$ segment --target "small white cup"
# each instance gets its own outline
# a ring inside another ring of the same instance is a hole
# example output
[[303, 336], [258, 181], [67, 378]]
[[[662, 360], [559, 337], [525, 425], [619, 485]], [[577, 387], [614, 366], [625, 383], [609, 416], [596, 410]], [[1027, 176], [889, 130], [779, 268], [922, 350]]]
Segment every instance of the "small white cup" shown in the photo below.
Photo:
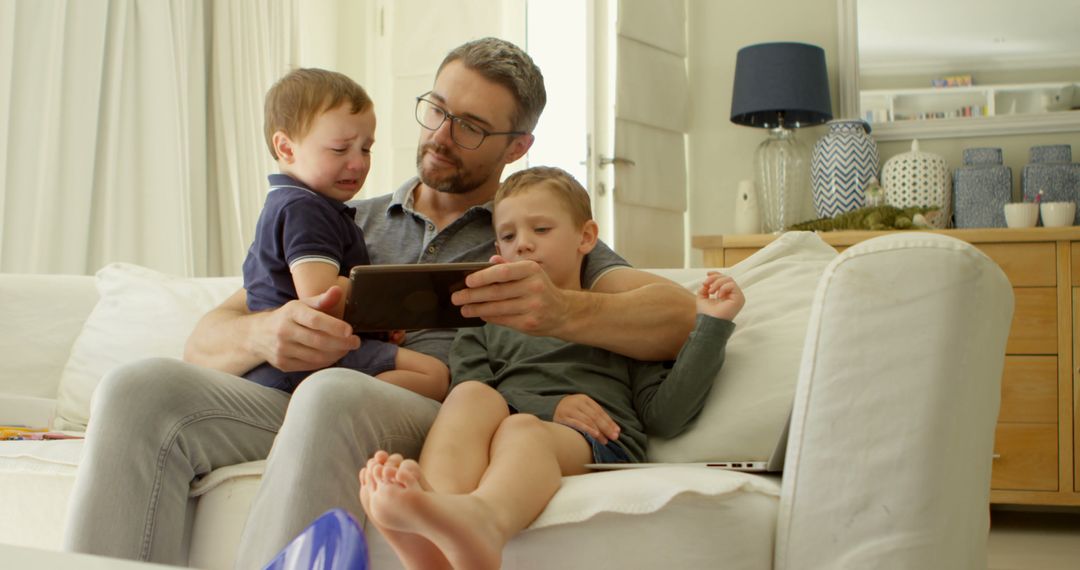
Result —
[[1073, 225], [1076, 211], [1076, 202], [1044, 202], [1040, 205], [1042, 221], [1045, 227], [1060, 227]]
[[1004, 205], [1004, 212], [1006, 219], [1007, 226], [1010, 228], [1024, 228], [1035, 227], [1038, 220], [1039, 212], [1039, 206], [1031, 202], [1024, 202], [1022, 203], [1009, 203]]

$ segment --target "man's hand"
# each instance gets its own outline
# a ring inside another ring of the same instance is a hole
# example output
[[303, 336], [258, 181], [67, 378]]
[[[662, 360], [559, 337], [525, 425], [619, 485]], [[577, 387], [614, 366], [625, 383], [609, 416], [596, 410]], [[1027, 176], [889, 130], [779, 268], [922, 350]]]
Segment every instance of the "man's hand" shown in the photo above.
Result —
[[495, 254], [490, 260], [497, 265], [470, 274], [466, 280], [467, 288], [453, 293], [452, 300], [454, 304], [462, 307], [462, 314], [467, 317], [480, 317], [486, 322], [509, 327], [524, 333], [536, 336], [554, 336], [568, 310], [564, 291], [554, 285], [540, 265], [532, 261], [507, 262], [505, 258]]
[[603, 408], [587, 395], [581, 394], [575, 394], [563, 398], [557, 405], [553, 417], [554, 422], [563, 424], [585, 432], [601, 443], [606, 444], [611, 440], [618, 439], [620, 430], [618, 425], [614, 422]]
[[284, 371], [298, 371], [315, 370], [327, 367], [338, 361], [348, 352], [360, 347], [360, 339], [352, 333], [351, 327], [345, 322], [323, 312], [334, 307], [341, 300], [343, 293], [340, 287], [332, 286], [325, 293], [292, 301], [271, 312], [263, 326], [258, 328], [251, 341], [252, 351], [274, 367]]

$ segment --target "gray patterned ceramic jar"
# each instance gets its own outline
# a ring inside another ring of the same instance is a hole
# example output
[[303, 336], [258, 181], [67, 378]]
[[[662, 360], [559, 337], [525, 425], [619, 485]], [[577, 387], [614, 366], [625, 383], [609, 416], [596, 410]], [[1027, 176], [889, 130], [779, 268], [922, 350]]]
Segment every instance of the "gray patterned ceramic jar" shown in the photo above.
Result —
[[1001, 148], [971, 148], [964, 150], [963, 157], [964, 164], [953, 173], [954, 224], [958, 228], [1005, 227], [1004, 205], [1012, 200], [1012, 177], [1011, 168], [1003, 164], [1003, 154]]
[[[1071, 145], [1044, 145], [1031, 147], [1029, 161], [1021, 173], [1021, 182], [1025, 201], [1033, 201], [1040, 191], [1043, 191], [1042, 202], [1080, 201], [1080, 164], [1071, 162]], [[1080, 209], [1078, 209], [1077, 218], [1073, 223], [1080, 223]]]
[[864, 203], [864, 191], [870, 180], [877, 176], [879, 159], [877, 145], [871, 137], [869, 124], [861, 120], [833, 120], [828, 123], [829, 132], [815, 144], [811, 161], [811, 176], [815, 211], [819, 218], [829, 218], [862, 207]]

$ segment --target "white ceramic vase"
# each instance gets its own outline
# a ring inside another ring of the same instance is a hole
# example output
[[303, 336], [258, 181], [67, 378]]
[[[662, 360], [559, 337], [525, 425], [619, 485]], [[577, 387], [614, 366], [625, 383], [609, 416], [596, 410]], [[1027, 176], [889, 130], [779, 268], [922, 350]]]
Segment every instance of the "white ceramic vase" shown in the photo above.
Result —
[[952, 198], [949, 172], [944, 158], [936, 154], [920, 151], [918, 140], [913, 140], [910, 152], [903, 153], [890, 158], [882, 168], [882, 184], [884, 188], [887, 203], [898, 208], [915, 207], [939, 208], [940, 212], [927, 218], [935, 228], [943, 229], [950, 226]]

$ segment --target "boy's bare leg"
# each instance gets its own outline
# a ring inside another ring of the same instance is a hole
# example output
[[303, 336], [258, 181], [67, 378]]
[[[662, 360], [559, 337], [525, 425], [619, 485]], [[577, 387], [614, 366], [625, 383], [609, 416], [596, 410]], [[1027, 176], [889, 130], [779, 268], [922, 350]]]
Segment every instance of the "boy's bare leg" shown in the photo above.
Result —
[[[425, 443], [427, 461], [434, 466], [434, 477], [443, 483], [442, 487], [458, 493], [474, 490], [487, 464], [491, 441], [501, 421], [509, 415], [507, 404], [497, 391], [479, 382], [467, 382], [455, 388], [442, 407]], [[372, 513], [371, 497], [385, 480], [395, 481], [403, 458], [397, 454], [392, 455], [380, 450], [374, 454], [360, 474], [360, 500], [369, 520], [381, 532], [406, 568], [436, 568], [449, 567], [447, 560], [431, 541], [414, 533], [402, 532], [382, 525]], [[410, 477], [424, 492], [433, 489], [419, 472]]]
[[379, 484], [379, 478], [372, 473], [383, 475], [388, 463], [395, 472], [402, 459], [401, 455], [395, 454], [392, 459], [385, 451], [378, 451], [359, 472], [360, 484], [360, 500], [369, 520], [378, 530], [398, 555], [405, 569], [431, 569], [435, 570], [450, 569], [450, 564], [434, 544], [420, 535], [396, 531], [382, 526], [371, 516], [370, 495]]
[[488, 466], [492, 440], [502, 421], [510, 415], [506, 400], [493, 388], [480, 382], [465, 382], [455, 387], [446, 398], [426, 439], [419, 460], [424, 475], [433, 490], [442, 493], [469, 493], [476, 489]]
[[566, 426], [542, 421], [532, 415], [521, 414], [507, 417], [500, 425], [491, 443], [491, 462], [476, 490], [469, 494], [447, 494], [425, 491], [421, 483], [421, 467], [411, 460], [404, 460], [397, 469], [381, 469], [374, 472], [379, 482], [369, 497], [369, 516], [383, 527], [405, 533], [414, 533], [429, 539], [455, 568], [496, 569], [500, 567], [502, 550], [506, 543], [535, 519], [558, 489], [563, 475], [585, 473], [584, 464], [592, 459], [590, 446], [578, 432]]

